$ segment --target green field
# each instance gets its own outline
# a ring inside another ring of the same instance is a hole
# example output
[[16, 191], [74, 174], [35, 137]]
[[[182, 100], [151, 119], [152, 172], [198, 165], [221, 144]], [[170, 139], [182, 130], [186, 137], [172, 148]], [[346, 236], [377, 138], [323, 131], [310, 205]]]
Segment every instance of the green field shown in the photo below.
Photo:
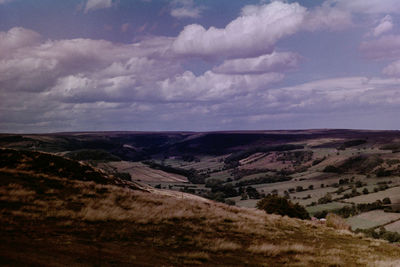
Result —
[[400, 233], [400, 220], [399, 220], [395, 222], [387, 225], [385, 227], [386, 230], [394, 232]]
[[[400, 213], [393, 213], [385, 212], [382, 210], [375, 210], [367, 212], [348, 218], [346, 220], [351, 226], [353, 230], [358, 229], [365, 229], [385, 224], [396, 220], [400, 220]], [[400, 224], [397, 225], [400, 226]]]
[[332, 202], [330, 203], [317, 205], [315, 206], [306, 207], [306, 210], [312, 215], [313, 215], [317, 212], [320, 212], [326, 210], [328, 211], [342, 208], [343, 207], [349, 205], [349, 204], [342, 203], [338, 202]]
[[376, 201], [377, 200], [381, 200], [386, 197], [393, 198], [392, 200], [397, 199], [399, 199], [400, 195], [400, 187], [394, 187], [386, 190], [368, 194], [366, 195], [362, 195], [344, 200], [349, 203], [354, 203], [358, 204], [363, 203], [371, 203]]

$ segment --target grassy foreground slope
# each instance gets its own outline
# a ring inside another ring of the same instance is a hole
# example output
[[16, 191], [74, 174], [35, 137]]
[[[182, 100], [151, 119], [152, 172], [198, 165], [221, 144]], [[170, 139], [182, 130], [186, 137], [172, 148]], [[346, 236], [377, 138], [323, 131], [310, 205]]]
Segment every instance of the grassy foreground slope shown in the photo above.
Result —
[[339, 231], [313, 222], [266, 214], [262, 211], [228, 206], [183, 193], [149, 188], [130, 182], [119, 180], [74, 161], [51, 155], [34, 152], [20, 152], [12, 150], [0, 150], [0, 265], [12, 266], [186, 266], [196, 265], [213, 266], [357, 266], [361, 265], [382, 266], [395, 266], [399, 264], [400, 249], [382, 241], [369, 239], [343, 231]]

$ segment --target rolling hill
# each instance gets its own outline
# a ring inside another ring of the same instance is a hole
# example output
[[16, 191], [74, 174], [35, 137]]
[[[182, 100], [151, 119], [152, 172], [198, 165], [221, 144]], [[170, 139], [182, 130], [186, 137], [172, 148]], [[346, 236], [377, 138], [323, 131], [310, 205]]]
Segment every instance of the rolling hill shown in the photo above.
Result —
[[316, 222], [272, 215], [259, 210], [230, 206], [181, 192], [155, 189], [144, 184], [120, 179], [83, 163], [46, 153], [8, 149], [0, 149], [0, 201], [1, 205], [0, 252], [0, 264], [7, 266], [190, 266], [198, 265], [211, 266], [355, 266], [363, 265], [378, 266], [395, 266], [399, 264], [399, 248], [384, 241], [371, 239], [345, 230], [338, 230]]

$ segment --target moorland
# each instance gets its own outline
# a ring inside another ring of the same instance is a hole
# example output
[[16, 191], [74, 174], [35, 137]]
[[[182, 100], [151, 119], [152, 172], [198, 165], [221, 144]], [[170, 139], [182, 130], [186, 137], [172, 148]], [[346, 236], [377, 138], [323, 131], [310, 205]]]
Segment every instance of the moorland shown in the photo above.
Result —
[[[180, 132], [93, 132], [38, 134], [0, 134], [1, 216], [1, 240], [0, 261], [10, 266], [19, 265], [133, 265], [144, 266], [167, 265], [251, 266], [276, 265], [311, 266], [398, 265], [400, 221], [400, 131], [330, 130], [316, 130], [282, 131]], [[267, 213], [255, 208], [260, 200], [269, 195], [276, 195], [303, 206], [314, 220], [303, 220]], [[341, 216], [350, 229], [324, 224], [317, 219], [329, 217], [328, 213]]]

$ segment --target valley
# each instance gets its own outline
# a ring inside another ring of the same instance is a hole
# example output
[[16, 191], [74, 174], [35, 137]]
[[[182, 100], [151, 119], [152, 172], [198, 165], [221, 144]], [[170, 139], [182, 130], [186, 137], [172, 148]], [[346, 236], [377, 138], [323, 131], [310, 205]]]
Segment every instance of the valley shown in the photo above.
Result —
[[[223, 266], [262, 266], [262, 262], [280, 265], [325, 266], [327, 256], [335, 266], [349, 266], [353, 264], [382, 263], [392, 264], [396, 262], [399, 249], [393, 244], [400, 243], [400, 132], [394, 131], [319, 130], [295, 131], [220, 132], [204, 133], [180, 132], [151, 133], [131, 132], [64, 133], [32, 135], [0, 134], [1, 157], [0, 172], [1, 176], [2, 248], [0, 258], [12, 265], [23, 265], [29, 261], [20, 257], [27, 257], [39, 266], [49, 260], [57, 262], [56, 256], [63, 255], [63, 263], [88, 265], [97, 263], [99, 254], [106, 265], [125, 265], [152, 266], [166, 263], [170, 266], [183, 265], [214, 265], [221, 262]], [[304, 206], [314, 220], [301, 220], [269, 214], [253, 208], [266, 195], [277, 195]], [[335, 230], [320, 223], [318, 219], [326, 217], [330, 213], [341, 215], [353, 231]], [[16, 251], [16, 247], [27, 247], [24, 253]]]

